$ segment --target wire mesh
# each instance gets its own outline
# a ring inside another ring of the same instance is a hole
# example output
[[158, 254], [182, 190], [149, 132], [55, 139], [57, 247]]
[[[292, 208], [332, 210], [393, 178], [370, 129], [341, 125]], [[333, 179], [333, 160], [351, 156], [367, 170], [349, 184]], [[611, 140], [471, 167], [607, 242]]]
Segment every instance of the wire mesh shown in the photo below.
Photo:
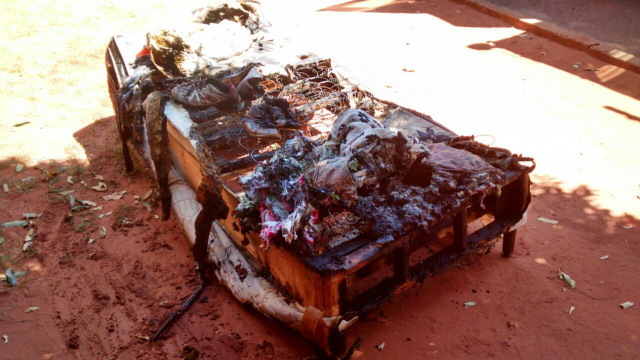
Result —
[[[259, 99], [250, 104], [246, 104], [241, 111], [227, 112], [193, 109], [187, 108], [193, 117], [204, 117], [201, 122], [192, 128], [192, 136], [206, 143], [205, 149], [208, 160], [228, 165], [234, 163], [243, 163], [247, 167], [251, 167], [279, 148], [288, 140], [292, 139], [298, 131], [313, 140], [319, 140], [327, 136], [338, 115], [349, 108], [360, 108], [374, 115], [377, 108], [387, 106], [377, 102], [372, 95], [348, 78], [341, 75], [345, 70], [334, 71], [330, 60], [325, 59], [294, 66], [286, 66], [286, 75], [274, 74], [263, 76], [260, 85], [267, 97], [285, 99], [288, 103], [295, 122], [299, 125], [299, 129], [279, 129], [281, 140], [268, 140], [251, 136], [241, 125], [242, 119], [246, 117], [251, 105], [261, 105], [266, 99]], [[163, 84], [168, 88], [184, 83], [187, 79], [166, 79]], [[260, 128], [274, 128], [274, 124], [266, 119], [253, 119]], [[204, 78], [191, 79], [195, 87], [202, 86]], [[224, 76], [230, 76], [227, 71]], [[211, 112], [208, 117], [206, 111]]]

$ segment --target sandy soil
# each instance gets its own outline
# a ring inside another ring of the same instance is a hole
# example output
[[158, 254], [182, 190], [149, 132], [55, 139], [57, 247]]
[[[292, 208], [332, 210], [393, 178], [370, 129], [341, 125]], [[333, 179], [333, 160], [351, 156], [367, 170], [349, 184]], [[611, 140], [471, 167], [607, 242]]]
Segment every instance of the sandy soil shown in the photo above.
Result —
[[[499, 144], [538, 159], [528, 225], [519, 230], [514, 258], [504, 259], [497, 250], [475, 263], [462, 265], [400, 295], [350, 329], [349, 342], [360, 336], [363, 342], [354, 359], [483, 358], [637, 358], [640, 353], [640, 319], [638, 305], [623, 311], [618, 304], [640, 300], [640, 197], [637, 138], [640, 127], [640, 77], [542, 39], [528, 37], [498, 21], [448, 1], [427, 2], [364, 1], [341, 4], [334, 0], [267, 8], [274, 24], [294, 42], [335, 59], [377, 94], [427, 113], [461, 133], [492, 134]], [[0, 340], [1, 359], [180, 358], [188, 345], [197, 349], [202, 359], [301, 359], [313, 354], [312, 347], [298, 335], [237, 302], [216, 282], [205, 289], [199, 301], [156, 344], [145, 341], [171, 311], [197, 287], [192, 257], [188, 244], [173, 221], [162, 222], [133, 198], [143, 195], [155, 185], [141, 170], [126, 176], [117, 144], [113, 113], [106, 89], [103, 53], [111, 33], [133, 33], [169, 21], [197, 4], [189, 1], [174, 5], [149, 1], [88, 4], [73, 1], [1, 2], [0, 7], [4, 35], [0, 64], [2, 122], [0, 126], [0, 184], [8, 184], [9, 192], [0, 191], [0, 222], [19, 220], [24, 212], [43, 213], [31, 226], [37, 235], [29, 252], [22, 251], [27, 228], [7, 227], [0, 250], [0, 269], [27, 270], [16, 287], [0, 284], [0, 335], [7, 335], [7, 342]], [[103, 209], [71, 212], [68, 199], [49, 190], [73, 190], [74, 198], [97, 202]], [[559, 267], [577, 281], [573, 291], [556, 277]], [[121, 200], [105, 201], [101, 196], [126, 189]], [[104, 193], [87, 188], [98, 183], [99, 174], [109, 189]], [[49, 180], [40, 168], [54, 172], [67, 167]], [[559, 221], [556, 226], [538, 221], [538, 216]], [[462, 305], [470, 300], [478, 303], [468, 309]], [[16, 164], [25, 164], [24, 171], [16, 173]], [[106, 237], [100, 237], [100, 227], [105, 226]]]

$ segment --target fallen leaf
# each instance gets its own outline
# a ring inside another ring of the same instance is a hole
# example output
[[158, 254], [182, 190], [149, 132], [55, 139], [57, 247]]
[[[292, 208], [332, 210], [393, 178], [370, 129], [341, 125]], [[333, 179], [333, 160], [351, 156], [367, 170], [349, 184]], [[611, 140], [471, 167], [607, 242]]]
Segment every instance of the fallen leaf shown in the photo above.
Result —
[[93, 238], [91, 238], [88, 240], [88, 244], [91, 244], [95, 242], [95, 239]]
[[635, 304], [631, 302], [626, 302], [621, 304], [620, 305], [622, 309], [627, 309], [633, 306]]
[[622, 227], [625, 229], [631, 229], [635, 226], [631, 225], [627, 225]]
[[96, 207], [95, 207], [90, 210], [94, 211], [98, 211], [103, 209], [103, 206], [101, 205]]
[[154, 214], [155, 219], [159, 219], [159, 218], [157, 214]]
[[5, 345], [7, 342], [8, 344], [8, 336], [6, 335], [2, 335], [2, 336], [4, 340]]
[[105, 200], [118, 200], [122, 198], [122, 197], [126, 192], [126, 190], [125, 190], [118, 192], [114, 192], [113, 194], [101, 197]]
[[153, 210], [151, 204], [147, 202], [143, 202], [142, 205], [147, 211], [152, 212]]
[[68, 190], [66, 191], [62, 191], [58, 194], [62, 196], [63, 196], [71, 194], [76, 190]]
[[150, 341], [150, 337], [147, 335], [138, 334], [137, 333], [136, 338], [141, 339], [143, 339], [147, 341]]
[[36, 236], [35, 232], [33, 228], [30, 228], [25, 238], [25, 242], [30, 241], [32, 241], [35, 237]]
[[101, 182], [99, 182], [98, 185], [92, 187], [90, 188], [96, 191], [102, 192], [107, 191], [107, 185], [105, 183]]
[[107, 231], [105, 227], [103, 225], [100, 229], [99, 234], [101, 238], [105, 238], [107, 234]]
[[146, 200], [147, 199], [152, 195], [153, 191], [151, 188], [150, 190], [146, 192], [142, 198], [142, 200]]
[[19, 173], [24, 169], [24, 165], [20, 164], [19, 163], [16, 167], [15, 171], [18, 173]]
[[380, 343], [382, 344], [376, 346], [376, 348], [380, 351], [384, 349], [385, 345], [384, 341], [383, 343]]
[[30, 121], [26, 121], [24, 122], [18, 123], [13, 125], [13, 127], [19, 127], [23, 126], [27, 124], [30, 124]]
[[96, 175], [94, 178], [100, 181], [103, 181], [104, 179], [104, 177], [100, 175]]
[[411, 69], [403, 68], [402, 70], [406, 72], [412, 73], [410, 72], [415, 72], [415, 70]]
[[57, 174], [55, 175], [48, 170], [41, 167], [38, 167], [36, 168], [42, 172], [44, 176], [43, 181], [48, 181], [54, 178]]
[[107, 212], [107, 213], [99, 215], [98, 218], [101, 219], [109, 216], [113, 213], [111, 212]]
[[74, 195], [69, 194], [69, 199], [71, 208], [73, 208], [75, 205], [76, 200], [75, 199], [73, 196]]
[[22, 251], [25, 252], [29, 250], [29, 249], [33, 243], [32, 241], [28, 241], [23, 244]]
[[78, 201], [84, 205], [92, 206], [93, 207], [97, 206], [98, 205], [94, 202], [86, 200], [79, 200], [78, 198]]
[[471, 307], [476, 305], [476, 302], [465, 302], [463, 305], [466, 307]]
[[38, 218], [42, 216], [42, 213], [37, 214], [35, 213], [23, 213], [23, 217], [27, 219], [34, 218]]
[[7, 269], [5, 273], [6, 275], [6, 279], [9, 283], [12, 286], [16, 286], [18, 283], [18, 278], [22, 277], [22, 276], [26, 275], [26, 271], [21, 271], [15, 272], [11, 269]]
[[571, 306], [569, 311], [569, 315], [573, 314], [572, 313], [575, 309], [575, 307], [573, 306]]
[[575, 287], [575, 282], [574, 280], [570, 278], [570, 276], [563, 272], [562, 269], [559, 269], [559, 275], [560, 279], [564, 280], [573, 290]]
[[586, 68], [582, 70], [587, 71], [591, 71], [595, 72], [601, 70], [597, 68]]
[[605, 260], [609, 258], [609, 255], [607, 255], [600, 257], [600, 260]]
[[67, 179], [67, 181], [68, 183], [73, 185], [74, 184], [73, 179], [73, 177], [72, 176], [68, 176]]
[[541, 217], [539, 217], [538, 220], [542, 222], [555, 225], [556, 224], [558, 224], [558, 221], [545, 218]]
[[7, 184], [3, 184], [3, 190], [6, 194], [7, 193], [9, 192], [9, 186]]
[[27, 225], [29, 223], [25, 220], [19, 220], [15, 221], [7, 222], [3, 224], [2, 223], [2, 227], [6, 227], [4, 228], [11, 227], [22, 227]]
[[24, 183], [29, 182], [35, 180], [35, 177], [31, 176], [30, 177], [26, 177], [21, 179], [22, 182]]
[[25, 311], [25, 313], [35, 312], [35, 311], [39, 310], [39, 307], [35, 307], [35, 306], [33, 307], [28, 307]]
[[162, 307], [170, 308], [176, 305], [176, 303], [172, 301], [166, 300], [163, 301], [158, 304], [158, 305]]

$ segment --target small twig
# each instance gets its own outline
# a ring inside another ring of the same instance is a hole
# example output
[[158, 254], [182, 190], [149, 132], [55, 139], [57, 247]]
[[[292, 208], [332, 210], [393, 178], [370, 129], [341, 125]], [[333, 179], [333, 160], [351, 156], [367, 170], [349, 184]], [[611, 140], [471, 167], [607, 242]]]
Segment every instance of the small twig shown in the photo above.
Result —
[[350, 360], [356, 349], [359, 349], [360, 345], [361, 339], [362, 338], [358, 337], [351, 346], [345, 356], [342, 360]]
[[200, 277], [201, 282], [198, 288], [177, 310], [173, 312], [157, 331], [154, 335], [150, 340], [152, 342], [158, 339], [165, 329], [167, 328], [179, 317], [187, 310], [188, 310], [193, 303], [201, 293], [205, 286], [205, 280], [204, 275], [201, 274]]

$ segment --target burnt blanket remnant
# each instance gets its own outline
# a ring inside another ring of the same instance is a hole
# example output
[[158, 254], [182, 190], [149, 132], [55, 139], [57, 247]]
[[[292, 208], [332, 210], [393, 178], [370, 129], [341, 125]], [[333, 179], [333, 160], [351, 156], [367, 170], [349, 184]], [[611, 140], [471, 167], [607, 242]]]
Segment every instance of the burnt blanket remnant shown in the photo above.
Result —
[[440, 136], [418, 139], [400, 130], [384, 127], [364, 110], [345, 110], [337, 119], [327, 139], [316, 142], [299, 134], [288, 142], [269, 159], [261, 162], [252, 174], [241, 178], [245, 194], [234, 214], [240, 221], [242, 232], [257, 231], [267, 246], [279, 242], [286, 242], [305, 255], [317, 255], [348, 240], [364, 235], [381, 242], [388, 242], [418, 227], [427, 229], [439, 222], [445, 215], [459, 210], [472, 199], [481, 200], [487, 195], [497, 190], [506, 178], [505, 170], [518, 162], [510, 153], [480, 145], [471, 138], [463, 138], [467, 148], [473, 144], [482, 151], [471, 152], [450, 146], [461, 146], [461, 138], [452, 134], [444, 139]]

